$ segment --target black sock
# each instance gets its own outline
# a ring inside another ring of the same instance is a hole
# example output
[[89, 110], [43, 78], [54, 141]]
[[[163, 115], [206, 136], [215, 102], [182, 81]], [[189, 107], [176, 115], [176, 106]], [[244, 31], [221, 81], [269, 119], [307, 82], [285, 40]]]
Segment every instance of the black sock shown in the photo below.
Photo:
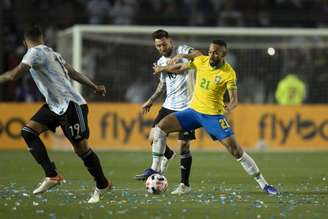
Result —
[[53, 177], [58, 175], [57, 171], [56, 173], [56, 168], [54, 163], [50, 161], [47, 151], [44, 144], [43, 143], [36, 132], [30, 128], [28, 127], [24, 127], [21, 132], [21, 134], [28, 146], [29, 151], [37, 162], [40, 164], [43, 169], [45, 173], [46, 177]]
[[98, 156], [90, 149], [87, 152], [80, 156], [83, 161], [89, 172], [94, 178], [95, 179], [97, 188], [102, 189], [107, 187], [108, 185], [108, 181], [104, 175]]
[[187, 186], [189, 186], [189, 178], [191, 169], [192, 161], [192, 157], [190, 153], [186, 153], [188, 154], [181, 154], [181, 158], [180, 162], [181, 168], [181, 183], [183, 183]]
[[166, 150], [165, 148], [164, 156], [168, 159], [170, 159], [173, 155], [174, 154], [173, 150], [170, 149], [168, 145], [166, 145]]

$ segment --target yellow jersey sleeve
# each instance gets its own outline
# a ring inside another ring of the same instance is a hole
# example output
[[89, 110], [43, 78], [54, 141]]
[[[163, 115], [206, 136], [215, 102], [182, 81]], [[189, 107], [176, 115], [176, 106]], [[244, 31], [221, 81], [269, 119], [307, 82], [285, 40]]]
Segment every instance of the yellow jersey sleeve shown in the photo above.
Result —
[[228, 90], [233, 90], [237, 89], [237, 79], [235, 71], [231, 68], [230, 71], [231, 72], [230, 76], [227, 80], [227, 84], [226, 86]]
[[190, 63], [189, 61], [189, 66], [187, 67], [195, 69], [197, 73], [197, 70], [199, 66], [200, 66], [206, 56], [201, 55], [203, 56], [198, 56], [194, 58]]

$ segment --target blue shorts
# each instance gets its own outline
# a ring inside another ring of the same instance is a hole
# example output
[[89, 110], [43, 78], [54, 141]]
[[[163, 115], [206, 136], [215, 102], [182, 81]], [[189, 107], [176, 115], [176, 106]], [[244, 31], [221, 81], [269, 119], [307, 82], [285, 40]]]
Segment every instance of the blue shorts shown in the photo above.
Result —
[[214, 140], [222, 140], [233, 135], [233, 132], [230, 126], [223, 115], [209, 115], [200, 113], [192, 109], [188, 108], [188, 109], [174, 113], [184, 131], [191, 131], [201, 127], [203, 127], [211, 137]]

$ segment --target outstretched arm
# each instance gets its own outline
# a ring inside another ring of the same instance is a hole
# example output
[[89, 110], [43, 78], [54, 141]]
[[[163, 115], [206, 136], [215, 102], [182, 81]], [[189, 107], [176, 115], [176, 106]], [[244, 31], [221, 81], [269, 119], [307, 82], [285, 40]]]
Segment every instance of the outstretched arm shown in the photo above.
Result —
[[67, 70], [69, 75], [73, 80], [77, 81], [82, 84], [87, 86], [94, 90], [95, 92], [102, 95], [103, 96], [105, 96], [106, 92], [106, 89], [104, 85], [97, 85], [93, 82], [86, 76], [76, 71], [73, 67], [66, 63], [65, 66], [65, 67]]
[[183, 58], [187, 58], [185, 59], [191, 60], [199, 56], [204, 55], [198, 50], [194, 50], [196, 49], [192, 50], [192, 52], [187, 54], [183, 54], [182, 57]]
[[185, 70], [189, 69], [190, 67], [190, 63], [179, 63], [175, 64], [171, 64], [166, 66], [161, 66], [154, 64], [153, 68], [154, 72], [153, 73], [154, 75], [158, 75], [162, 72], [166, 72], [179, 74], [183, 74]]
[[142, 114], [144, 114], [150, 111], [150, 109], [155, 101], [162, 95], [165, 90], [165, 84], [161, 79], [157, 86], [156, 90], [150, 98], [143, 104], [142, 109]]
[[191, 53], [185, 54], [178, 54], [170, 60], [169, 64], [174, 64], [178, 63], [179, 60], [183, 58], [190, 60], [192, 60], [197, 57], [203, 55], [199, 50], [195, 50], [195, 49], [190, 52]]
[[230, 114], [233, 109], [237, 107], [238, 103], [238, 98], [237, 89], [228, 89], [229, 98], [230, 100], [228, 104], [226, 105], [225, 106], [225, 114]]
[[30, 69], [30, 66], [26, 64], [22, 63], [21, 63], [13, 69], [8, 71], [1, 75], [0, 76], [0, 83], [3, 83], [8, 81], [12, 81], [17, 79], [26, 72]]

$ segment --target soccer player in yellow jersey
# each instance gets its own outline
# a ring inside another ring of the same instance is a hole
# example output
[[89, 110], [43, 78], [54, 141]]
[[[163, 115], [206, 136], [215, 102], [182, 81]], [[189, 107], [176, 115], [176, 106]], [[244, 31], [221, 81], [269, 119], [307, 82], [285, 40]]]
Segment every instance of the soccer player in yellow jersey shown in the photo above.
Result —
[[[167, 116], [159, 122], [155, 128], [153, 144], [153, 154], [158, 154], [159, 157], [162, 157], [165, 150], [166, 140], [167, 135], [172, 132], [176, 132], [184, 130], [189, 131], [202, 127], [206, 130], [213, 140], [217, 140], [221, 142], [233, 156], [237, 159], [248, 174], [254, 177], [259, 186], [268, 194], [274, 195], [279, 192], [265, 180], [255, 162], [240, 146], [235, 139], [234, 134], [224, 115], [229, 113], [236, 107], [238, 103], [236, 79], [236, 74], [232, 67], [224, 60], [227, 50], [227, 45], [225, 41], [221, 40], [214, 40], [209, 47], [208, 56], [198, 56], [188, 63], [181, 63], [169, 65], [164, 67], [160, 66], [154, 66], [154, 74], [165, 71], [178, 73], [184, 71], [189, 68], [194, 68], [196, 71], [196, 83], [193, 97], [188, 109], [171, 114]], [[230, 102], [225, 105], [223, 101], [223, 97], [226, 90], [228, 90]]]

